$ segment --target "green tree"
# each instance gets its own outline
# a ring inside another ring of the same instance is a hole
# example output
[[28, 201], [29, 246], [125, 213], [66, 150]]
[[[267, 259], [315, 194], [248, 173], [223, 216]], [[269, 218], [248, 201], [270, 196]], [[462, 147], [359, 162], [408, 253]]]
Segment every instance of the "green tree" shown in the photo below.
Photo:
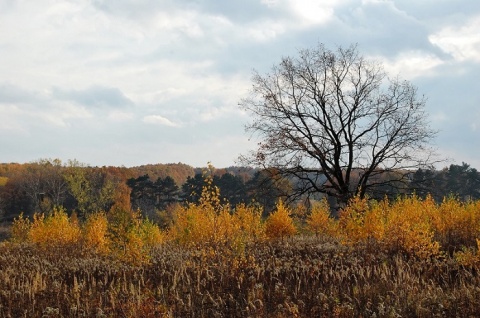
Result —
[[205, 179], [203, 175], [199, 173], [198, 173], [193, 177], [188, 177], [186, 181], [182, 186], [182, 196], [183, 200], [193, 203], [198, 203], [201, 197], [202, 191], [202, 190], [206, 185]]
[[70, 192], [76, 202], [76, 210], [80, 216], [85, 217], [92, 213], [102, 211], [108, 211], [114, 203], [115, 192], [116, 184], [110, 175], [107, 173], [106, 169], [88, 167], [75, 161], [71, 161], [69, 166], [65, 174], [65, 179], [68, 184]]
[[172, 204], [179, 201], [179, 188], [172, 177], [168, 176], [164, 178], [158, 178], [154, 185], [156, 197], [156, 208], [160, 210], [166, 209], [168, 205]]
[[456, 165], [452, 164], [446, 172], [446, 190], [448, 194], [452, 194], [458, 196], [462, 200], [475, 200], [480, 199], [480, 174], [475, 168], [469, 167], [471, 166], [463, 161], [461, 165]]
[[155, 215], [158, 210], [165, 210], [169, 205], [179, 201], [179, 189], [174, 180], [174, 179], [168, 176], [164, 178], [159, 178], [154, 182], [151, 181], [148, 174], [135, 178], [131, 178], [127, 180], [127, 184], [131, 189], [131, 197], [132, 209], [140, 209], [144, 215], [151, 216]]
[[214, 176], [213, 180], [213, 184], [219, 187], [220, 191], [221, 199], [227, 201], [233, 206], [235, 206], [240, 203], [244, 203], [247, 201], [246, 188], [245, 184], [240, 176], [236, 176], [232, 174], [227, 172], [219, 176]]

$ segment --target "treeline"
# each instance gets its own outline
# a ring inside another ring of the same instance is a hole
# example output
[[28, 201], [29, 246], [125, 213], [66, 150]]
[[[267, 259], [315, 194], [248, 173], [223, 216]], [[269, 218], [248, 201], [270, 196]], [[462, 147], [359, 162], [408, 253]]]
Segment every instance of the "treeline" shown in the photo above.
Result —
[[440, 170], [433, 170], [419, 169], [412, 174], [409, 190], [414, 191], [419, 197], [424, 198], [429, 194], [439, 203], [447, 196], [453, 196], [461, 201], [480, 200], [480, 172], [465, 162], [460, 165], [451, 165], [447, 168]]
[[11, 221], [21, 213], [25, 216], [32, 216], [36, 213], [50, 213], [56, 207], [63, 207], [70, 215], [74, 212], [81, 218], [99, 211], [108, 211], [114, 207], [118, 207], [128, 210], [140, 210], [144, 215], [154, 219], [158, 211], [165, 210], [169, 205], [187, 202], [197, 202], [205, 182], [205, 172], [212, 176], [214, 184], [222, 190], [222, 200], [227, 200], [233, 204], [255, 200], [268, 209], [272, 209], [281, 192], [273, 184], [266, 181], [267, 175], [255, 169], [246, 167], [232, 167], [219, 169], [209, 168], [195, 168], [183, 163], [146, 165], [128, 168], [124, 167], [92, 167], [74, 160], [64, 163], [57, 159], [42, 159], [35, 162], [23, 164], [13, 163], [0, 163], [0, 220]]
[[[189, 202], [197, 203], [205, 185], [206, 175], [210, 176], [214, 186], [220, 189], [220, 199], [234, 207], [238, 204], [255, 202], [262, 207], [265, 214], [273, 210], [279, 198], [288, 200], [295, 188], [295, 181], [278, 178], [272, 171], [260, 170], [248, 167], [209, 168], [195, 168], [185, 164], [154, 164], [128, 168], [124, 167], [91, 167], [74, 160], [64, 163], [57, 159], [43, 159], [35, 162], [24, 164], [10, 163], [0, 164], [0, 219], [10, 221], [21, 213], [27, 216], [33, 216], [34, 212], [47, 213], [60, 205], [70, 214], [74, 212], [81, 218], [98, 211], [108, 211], [113, 207], [119, 207], [128, 210], [140, 210], [144, 216], [154, 219], [158, 217], [160, 211], [167, 211], [174, 205]], [[393, 198], [399, 195], [415, 193], [422, 199], [429, 194], [439, 203], [444, 197], [453, 196], [462, 201], [475, 200], [480, 199], [480, 172], [465, 163], [461, 165], [453, 165], [441, 170], [422, 170], [412, 171], [409, 183], [383, 189], [380, 199], [385, 196]], [[306, 199], [297, 197], [297, 202]]]

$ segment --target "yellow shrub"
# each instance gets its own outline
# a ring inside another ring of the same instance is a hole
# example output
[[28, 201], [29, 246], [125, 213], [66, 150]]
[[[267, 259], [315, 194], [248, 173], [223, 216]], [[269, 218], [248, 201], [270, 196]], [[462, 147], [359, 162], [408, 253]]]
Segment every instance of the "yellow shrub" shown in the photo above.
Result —
[[367, 212], [365, 216], [364, 225], [365, 229], [364, 230], [365, 234], [368, 239], [372, 239], [378, 242], [382, 240], [384, 236], [385, 232], [385, 217], [387, 212], [389, 208], [389, 202], [386, 197], [383, 201], [379, 202], [374, 202], [370, 208]]
[[142, 219], [139, 211], [131, 211], [118, 207], [109, 211], [108, 220], [108, 233], [110, 245], [110, 250], [111, 254], [122, 260], [135, 264], [139, 264], [149, 260], [151, 249], [163, 242], [163, 236], [158, 226], [147, 219]]
[[476, 238], [480, 236], [480, 206], [478, 202], [474, 202], [462, 203], [454, 198], [446, 198], [438, 208], [437, 216], [434, 223], [436, 232], [436, 236], [439, 241], [446, 249], [455, 250], [462, 246], [473, 247], [476, 243]]
[[84, 247], [97, 253], [103, 254], [107, 254], [109, 250], [110, 241], [108, 237], [108, 219], [104, 213], [95, 213], [88, 216], [86, 221], [83, 227], [83, 233]]
[[228, 203], [221, 204], [219, 189], [213, 185], [211, 177], [206, 177], [206, 185], [202, 190], [201, 198], [197, 204], [191, 203], [184, 207], [178, 206], [174, 212], [174, 220], [169, 232], [169, 237], [182, 245], [188, 245], [207, 244], [216, 245], [220, 244], [225, 245], [233, 241], [238, 230], [238, 226], [234, 221], [233, 217], [230, 213], [230, 207]]
[[124, 233], [125, 236], [122, 239], [123, 244], [119, 250], [114, 250], [113, 253], [120, 259], [136, 265], [148, 262], [150, 259], [152, 250], [163, 242], [164, 239], [163, 234], [158, 226], [147, 219], [137, 222]]
[[322, 201], [313, 203], [311, 213], [307, 217], [306, 224], [307, 222], [307, 229], [314, 233], [317, 237], [321, 234], [326, 235], [336, 235], [335, 222], [330, 216], [330, 207], [325, 197]]
[[205, 243], [213, 240], [214, 236], [214, 224], [215, 212], [208, 208], [202, 207], [191, 203], [186, 207], [178, 207], [175, 212], [174, 223], [170, 230], [169, 235], [172, 239], [183, 245], [193, 245], [197, 243]]
[[293, 220], [290, 216], [290, 210], [285, 206], [281, 200], [276, 204], [276, 210], [267, 218], [266, 223], [266, 233], [267, 237], [272, 239], [279, 238], [283, 239], [296, 233], [296, 229]]
[[432, 199], [428, 198], [423, 201], [415, 196], [396, 201], [388, 210], [386, 216], [385, 233], [382, 241], [387, 250], [393, 252], [402, 251], [411, 255], [415, 255], [423, 258], [440, 254], [440, 246], [438, 242], [434, 240], [434, 232], [431, 220], [431, 216], [435, 215], [435, 211], [436, 207]]
[[32, 224], [28, 218], [24, 217], [22, 212], [18, 217], [14, 219], [11, 229], [11, 241], [15, 243], [23, 243], [28, 241], [29, 239], [29, 232], [31, 228]]
[[342, 232], [344, 241], [349, 244], [355, 244], [364, 241], [368, 238], [368, 233], [366, 232], [365, 221], [365, 217], [369, 210], [368, 201], [367, 197], [363, 199], [357, 196], [352, 198], [346, 207], [340, 212], [339, 221], [339, 225]]
[[258, 206], [251, 205], [247, 207], [244, 203], [236, 206], [233, 216], [233, 222], [237, 224], [239, 235], [243, 241], [257, 241], [265, 239], [265, 226], [262, 220], [262, 208]]
[[29, 237], [30, 241], [36, 244], [43, 249], [47, 249], [61, 247], [69, 247], [78, 244], [81, 237], [81, 231], [77, 222], [71, 222], [63, 208], [54, 208], [52, 214], [46, 217], [42, 214], [35, 214], [33, 223], [29, 232]]
[[163, 243], [164, 241], [164, 233], [160, 230], [159, 226], [147, 219], [144, 219], [141, 223], [139, 228], [140, 232], [141, 239], [143, 243], [144, 247], [144, 252], [149, 253], [151, 249]]
[[464, 266], [479, 266], [480, 264], [480, 240], [476, 238], [476, 250], [472, 248], [463, 247], [462, 251], [456, 252], [454, 255], [456, 261], [460, 264]]

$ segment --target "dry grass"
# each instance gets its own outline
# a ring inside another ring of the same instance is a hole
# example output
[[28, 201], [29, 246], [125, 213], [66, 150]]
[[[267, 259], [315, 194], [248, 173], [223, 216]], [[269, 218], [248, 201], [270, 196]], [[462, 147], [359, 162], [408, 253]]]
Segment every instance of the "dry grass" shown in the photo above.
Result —
[[0, 247], [0, 317], [478, 317], [480, 305], [480, 279], [477, 267], [463, 267], [450, 258], [421, 259], [394, 254], [387, 254], [371, 249], [345, 247], [330, 239], [298, 236], [282, 242], [267, 242], [248, 245], [242, 252], [210, 246], [186, 248], [173, 244], [165, 244], [154, 252], [150, 263], [139, 266], [129, 265], [110, 258], [91, 255], [76, 256], [69, 253], [45, 254], [31, 245], [3, 243]]
[[[315, 317], [480, 317], [480, 202], [471, 202], [464, 205], [449, 199], [438, 205], [430, 199], [407, 198], [393, 202], [372, 203], [357, 198], [342, 212], [338, 221], [326, 218], [326, 210], [321, 209], [307, 217], [306, 224], [316, 235], [305, 236], [283, 231], [284, 225], [293, 224], [288, 212], [273, 223], [272, 217], [264, 223], [260, 217], [261, 213], [253, 207], [240, 207], [232, 214], [228, 205], [220, 205], [217, 190], [203, 192], [202, 203], [179, 208], [171, 229], [161, 233], [156, 225], [128, 211], [119, 210], [108, 217], [103, 214], [82, 224], [60, 212], [47, 217], [37, 216], [32, 223], [20, 217], [13, 223], [11, 242], [0, 243], [0, 317]], [[277, 234], [265, 240], [266, 228], [273, 225]]]

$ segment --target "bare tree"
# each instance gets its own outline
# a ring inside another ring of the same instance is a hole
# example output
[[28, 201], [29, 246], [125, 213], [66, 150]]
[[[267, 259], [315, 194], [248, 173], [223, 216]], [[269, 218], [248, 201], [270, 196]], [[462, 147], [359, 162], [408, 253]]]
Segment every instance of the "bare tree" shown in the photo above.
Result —
[[39, 160], [25, 165], [25, 171], [20, 183], [20, 188], [31, 201], [31, 208], [33, 212], [48, 212], [52, 210], [54, 206], [58, 206], [63, 205], [67, 195], [68, 189], [67, 184], [63, 176], [63, 172], [64, 168], [60, 159], [39, 159]]
[[396, 185], [407, 182], [412, 170], [430, 165], [434, 154], [429, 144], [436, 134], [428, 125], [425, 109], [426, 98], [417, 95], [417, 89], [411, 83], [395, 78], [389, 78], [380, 63], [365, 58], [360, 55], [356, 45], [345, 48], [339, 47], [333, 52], [320, 43], [316, 48], [301, 50], [297, 58], [286, 57], [265, 76], [254, 71], [252, 88], [248, 97], [240, 101], [240, 106], [253, 116], [253, 121], [247, 125], [246, 130], [259, 137], [258, 149], [240, 158], [244, 163], [265, 168], [274, 167], [296, 181], [294, 194], [299, 195], [321, 192], [333, 197], [341, 204], [345, 204], [354, 195], [364, 196], [388, 185]]

